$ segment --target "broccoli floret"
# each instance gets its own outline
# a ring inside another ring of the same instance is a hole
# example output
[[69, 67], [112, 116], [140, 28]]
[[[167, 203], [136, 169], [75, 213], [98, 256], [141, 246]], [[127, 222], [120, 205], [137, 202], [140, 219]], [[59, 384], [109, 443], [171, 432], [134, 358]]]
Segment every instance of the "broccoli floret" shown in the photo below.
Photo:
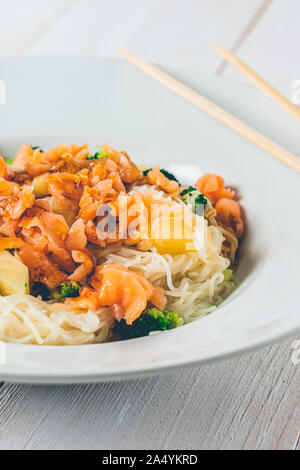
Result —
[[[172, 174], [168, 172], [168, 171], [164, 169], [160, 169], [160, 172], [171, 181], [175, 181], [179, 183], [178, 179]], [[151, 168], [148, 169], [143, 171], [143, 175], [145, 176], [153, 169]]]
[[31, 295], [35, 296], [36, 297], [41, 296], [42, 298], [42, 300], [49, 300], [50, 296], [50, 292], [47, 286], [44, 284], [40, 282], [35, 282], [32, 287], [31, 291]]
[[161, 169], [161, 171], [160, 169], [161, 173], [163, 173], [165, 177], [167, 177], [169, 180], [178, 182], [179, 183], [178, 179], [172, 174], [167, 171], [168, 170]]
[[189, 186], [189, 187], [181, 192], [180, 195], [182, 197], [187, 195], [192, 196], [192, 194], [194, 191], [198, 191], [196, 190], [198, 189], [192, 186]]
[[200, 194], [197, 195], [194, 201], [196, 205], [203, 204], [201, 205], [205, 205], [207, 204], [207, 200], [204, 195], [200, 193]]
[[70, 297], [78, 297], [79, 295], [79, 287], [76, 281], [68, 281], [63, 283], [62, 283], [60, 287], [62, 296], [65, 298]]
[[146, 336], [148, 336], [150, 332], [155, 331], [163, 331], [175, 328], [183, 323], [183, 320], [180, 316], [177, 311], [170, 311], [165, 309], [161, 310], [157, 308], [149, 308], [144, 311], [139, 318], [134, 321], [132, 325], [126, 324], [125, 320], [121, 320], [120, 322], [116, 322], [114, 330], [116, 334], [120, 336], [123, 340], [128, 339]]
[[67, 281], [62, 283], [62, 284], [52, 291], [51, 295], [54, 300], [64, 300], [65, 298], [72, 297], [78, 297], [79, 295], [79, 285], [74, 281]]
[[89, 155], [85, 158], [88, 160], [90, 160], [99, 159], [104, 157], [108, 157], [108, 155], [102, 147], [99, 147], [98, 151], [93, 155]]
[[199, 215], [203, 215], [204, 211], [204, 207], [208, 202], [205, 196], [201, 193], [200, 193], [198, 189], [190, 185], [187, 189], [183, 190], [180, 194], [184, 203], [191, 207], [192, 212]]
[[93, 155], [87, 155], [86, 158], [88, 160], [92, 160], [99, 159], [100, 157], [99, 153], [97, 152]]

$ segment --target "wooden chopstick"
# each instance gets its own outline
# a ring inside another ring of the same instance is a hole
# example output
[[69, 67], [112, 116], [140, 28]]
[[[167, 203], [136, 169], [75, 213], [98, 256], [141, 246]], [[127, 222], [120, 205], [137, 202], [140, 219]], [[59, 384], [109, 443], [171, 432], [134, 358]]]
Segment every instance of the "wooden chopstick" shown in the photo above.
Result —
[[194, 90], [152, 64], [151, 64], [123, 49], [119, 49], [120, 54], [127, 60], [139, 68], [145, 73], [153, 78], [175, 93], [194, 105], [204, 111], [236, 132], [255, 144], [260, 148], [269, 153], [296, 171], [300, 173], [300, 158], [291, 153], [281, 146], [254, 129], [198, 93]]
[[214, 47], [220, 52], [225, 59], [244, 75], [250, 79], [258, 89], [259, 89], [273, 100], [297, 120], [300, 122], [300, 109], [278, 91], [246, 64], [233, 53], [217, 43], [213, 43]]

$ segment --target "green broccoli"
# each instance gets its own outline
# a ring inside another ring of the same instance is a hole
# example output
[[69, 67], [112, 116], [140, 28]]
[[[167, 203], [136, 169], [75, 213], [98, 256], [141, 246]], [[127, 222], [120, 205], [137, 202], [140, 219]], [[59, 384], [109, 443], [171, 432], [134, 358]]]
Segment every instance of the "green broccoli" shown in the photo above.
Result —
[[100, 158], [100, 156], [98, 152], [97, 152], [93, 155], [87, 155], [86, 158], [88, 160], [95, 160]]
[[34, 283], [31, 290], [31, 295], [35, 297], [41, 296], [42, 298], [42, 300], [49, 300], [50, 296], [50, 292], [47, 286], [44, 284], [40, 282], [34, 282]]
[[181, 192], [180, 195], [182, 197], [187, 196], [185, 195], [192, 196], [193, 191], [198, 191], [196, 190], [198, 189], [192, 186], [189, 186], [189, 187]]
[[[175, 181], [179, 183], [178, 179], [172, 174], [168, 172], [168, 171], [164, 169], [160, 169], [161, 173], [170, 180], [173, 181]], [[153, 169], [151, 168], [148, 169], [143, 171], [144, 176], [145, 176]]]
[[128, 339], [146, 336], [148, 336], [150, 332], [155, 331], [163, 331], [175, 328], [183, 323], [183, 320], [176, 311], [170, 311], [165, 309], [161, 310], [157, 308], [149, 308], [144, 311], [139, 318], [134, 321], [132, 325], [126, 324], [125, 320], [120, 320], [122, 321], [116, 323], [113, 331], [123, 339]]
[[205, 205], [207, 204], [207, 200], [205, 196], [201, 193], [197, 195], [195, 199], [195, 204], [198, 205], [200, 204]]
[[180, 194], [184, 203], [191, 207], [192, 212], [199, 215], [202, 215], [201, 210], [201, 209], [204, 205], [208, 204], [208, 201], [205, 196], [201, 193], [200, 193], [198, 189], [190, 185], [187, 189], [183, 190]]
[[66, 281], [62, 283], [62, 284], [52, 291], [51, 295], [53, 299], [58, 301], [70, 297], [77, 297], [80, 295], [79, 292], [79, 286], [77, 282], [73, 281]]
[[88, 160], [90, 160], [99, 159], [104, 157], [108, 157], [108, 155], [102, 147], [99, 147], [98, 151], [93, 155], [89, 155], [85, 158]]

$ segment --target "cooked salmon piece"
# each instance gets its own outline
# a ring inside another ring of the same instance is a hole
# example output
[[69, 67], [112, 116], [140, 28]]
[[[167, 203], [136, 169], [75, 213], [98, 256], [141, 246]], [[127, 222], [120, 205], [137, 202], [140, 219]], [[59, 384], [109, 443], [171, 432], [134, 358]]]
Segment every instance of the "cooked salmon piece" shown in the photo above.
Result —
[[[72, 259], [70, 252], [66, 248], [65, 242], [69, 231], [69, 228], [64, 218], [60, 215], [48, 212], [40, 208], [34, 208], [32, 212], [27, 214], [20, 223], [20, 226], [24, 229], [38, 228], [42, 236], [47, 240], [47, 249], [55, 263], [59, 265], [60, 268], [68, 272], [72, 272], [75, 268], [75, 264]], [[30, 244], [30, 235], [28, 240]], [[23, 229], [22, 234], [25, 233]]]
[[89, 277], [93, 269], [94, 265], [92, 260], [90, 256], [89, 256], [85, 253], [81, 251], [76, 250], [72, 250], [72, 257], [75, 263], [80, 264], [80, 266], [75, 269], [75, 271], [67, 278], [71, 281], [75, 281], [79, 282]]
[[9, 174], [9, 170], [6, 162], [2, 156], [0, 156], [0, 178], [6, 178], [8, 175]]
[[17, 189], [18, 190], [13, 190], [13, 193], [10, 197], [2, 199], [2, 201], [0, 197], [0, 215], [7, 219], [11, 219], [15, 220], [20, 218], [25, 211], [33, 206], [35, 199], [35, 197], [31, 186], [23, 185], [22, 187]]
[[66, 241], [66, 248], [71, 252], [74, 250], [81, 251], [85, 249], [87, 242], [87, 238], [85, 234], [85, 228], [84, 223], [82, 219], [77, 219], [73, 224], [70, 229], [67, 236]]
[[120, 152], [114, 149], [108, 144], [103, 144], [102, 147], [107, 154], [113, 161], [117, 163], [117, 164], [120, 169], [120, 173], [122, 180], [126, 183], [132, 183], [140, 178], [141, 178], [142, 174], [138, 167], [132, 162], [130, 158], [126, 152]]
[[13, 168], [25, 168], [26, 164], [29, 163], [33, 156], [34, 152], [34, 151], [30, 145], [26, 144], [25, 144], [20, 147], [20, 148], [11, 164], [12, 169]]
[[69, 153], [67, 153], [63, 155], [52, 165], [51, 170], [52, 173], [59, 172], [65, 172], [73, 174], [75, 174], [84, 169], [88, 172], [88, 170], [90, 166], [90, 161], [85, 158], [84, 159], [80, 158], [79, 160], [77, 156], [75, 157]]
[[225, 188], [224, 183], [224, 179], [220, 176], [213, 174], [207, 173], [198, 179], [196, 186], [198, 190], [214, 204], [221, 198], [225, 198], [234, 199], [235, 193], [232, 189]]
[[24, 242], [21, 238], [15, 237], [0, 237], [0, 250], [10, 249], [14, 249], [21, 248], [23, 245], [24, 247]]
[[[86, 157], [89, 153], [88, 145], [86, 144], [82, 146], [74, 145], [66, 145], [62, 144], [46, 152], [41, 152], [39, 149], [33, 150], [31, 155], [28, 155], [32, 152], [27, 147], [27, 156], [24, 160], [25, 168], [28, 174], [32, 176], [36, 176], [43, 173], [48, 171], [59, 159], [65, 155], [69, 155], [79, 160], [81, 160]], [[21, 156], [16, 162], [14, 160], [14, 166], [17, 166], [21, 160]]]
[[82, 195], [84, 186], [88, 181], [87, 175], [82, 175], [82, 179], [79, 174], [77, 176], [69, 173], [63, 172], [59, 173], [52, 174], [48, 177], [47, 182], [47, 187], [50, 194], [54, 196], [57, 200], [61, 200], [70, 199], [79, 202]]
[[243, 235], [244, 231], [244, 226], [241, 211], [240, 205], [234, 200], [226, 198], [223, 198], [218, 200], [215, 207], [217, 211], [217, 220], [236, 235], [236, 237], [240, 239]]
[[44, 251], [38, 250], [34, 248], [31, 244], [26, 243], [20, 250], [18, 253], [18, 257], [20, 257], [21, 261], [28, 267], [30, 275], [31, 281], [36, 282], [40, 282], [46, 285], [50, 290], [55, 288], [63, 282], [67, 280], [68, 275], [61, 270], [55, 265], [45, 253]]
[[87, 309], [95, 309], [101, 307], [109, 307], [112, 309], [114, 316], [117, 320], [125, 319], [127, 324], [132, 324], [134, 320], [138, 318], [147, 306], [147, 302], [151, 302], [159, 308], [165, 308], [166, 300], [163, 290], [159, 287], [154, 286], [141, 274], [131, 271], [123, 265], [113, 264], [103, 264], [105, 265], [95, 267], [95, 271], [89, 282], [92, 287], [84, 287], [80, 290], [80, 298], [68, 299], [64, 302], [71, 307]]
[[86, 186], [84, 190], [81, 198], [79, 204], [80, 210], [79, 208], [78, 217], [83, 219], [86, 224], [89, 222], [93, 222], [96, 217], [98, 212], [104, 204], [109, 202], [113, 200], [116, 196], [116, 192], [113, 188], [113, 183], [110, 179], [106, 179], [102, 181], [99, 181], [95, 186], [91, 187]]
[[179, 189], [179, 185], [178, 182], [170, 180], [160, 171], [160, 167], [159, 166], [155, 166], [154, 168], [147, 173], [147, 180], [150, 185], [155, 185], [161, 189], [168, 193], [174, 193]]
[[0, 233], [8, 237], [15, 237], [18, 232], [20, 232], [19, 222], [21, 222], [18, 219], [14, 220], [6, 220], [2, 218], [2, 221], [0, 217]]
[[2, 178], [0, 178], [0, 197], [5, 196], [11, 196], [19, 191], [20, 188], [19, 185], [13, 182], [7, 181], [6, 179]]

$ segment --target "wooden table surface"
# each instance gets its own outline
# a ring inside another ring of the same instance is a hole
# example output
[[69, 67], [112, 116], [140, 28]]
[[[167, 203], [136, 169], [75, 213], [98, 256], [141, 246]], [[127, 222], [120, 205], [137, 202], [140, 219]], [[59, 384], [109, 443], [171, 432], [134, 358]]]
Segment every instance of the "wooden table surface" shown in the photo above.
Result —
[[[229, 360], [175, 374], [143, 379], [93, 385], [63, 386], [35, 386], [4, 383], [0, 385], [0, 449], [193, 449], [300, 449], [300, 367], [292, 359], [294, 337], [279, 345], [275, 345]], [[149, 60], [207, 70], [231, 79], [245, 81], [238, 73], [224, 63], [211, 46], [212, 41], [217, 40], [238, 54], [291, 99], [292, 84], [300, 78], [300, 63], [299, 59], [300, 31], [299, 26], [300, 0], [109, 0], [4, 0], [0, 0], [0, 55], [72, 55], [117, 56], [117, 47], [125, 47]]]

